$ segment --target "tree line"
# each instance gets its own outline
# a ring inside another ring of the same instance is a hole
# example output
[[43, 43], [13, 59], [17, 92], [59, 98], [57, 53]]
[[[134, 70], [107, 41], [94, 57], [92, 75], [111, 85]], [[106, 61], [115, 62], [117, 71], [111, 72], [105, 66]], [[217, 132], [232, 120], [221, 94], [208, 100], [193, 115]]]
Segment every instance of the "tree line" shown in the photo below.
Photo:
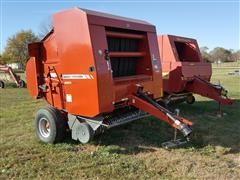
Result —
[[208, 47], [201, 47], [200, 50], [202, 57], [204, 61], [214, 63], [231, 62], [235, 62], [240, 61], [240, 50], [234, 51], [233, 49], [229, 49], [229, 50], [222, 47], [216, 47], [210, 51]]
[[[22, 66], [20, 67], [25, 67], [28, 58], [27, 45], [30, 43], [39, 41], [43, 36], [41, 33], [39, 36], [33, 33], [32, 30], [23, 30], [18, 32], [14, 35], [8, 38], [7, 43], [3, 51], [0, 55], [0, 64], [18, 63]], [[239, 60], [240, 60], [240, 50], [236, 51], [235, 51], [231, 49], [229, 50], [222, 47], [217, 47], [210, 51], [209, 51], [208, 47], [202, 47], [200, 49], [203, 59], [208, 62], [218, 62], [216, 63], [225, 62], [235, 62]], [[50, 31], [48, 30], [44, 30], [44, 32]]]
[[18, 63], [22, 66], [20, 67], [25, 67], [27, 61], [29, 57], [28, 56], [28, 47], [27, 47], [29, 43], [36, 42], [40, 40], [38, 36], [31, 30], [21, 30], [14, 35], [8, 38], [7, 41], [6, 45], [2, 53], [1, 55], [0, 53], [0, 64], [7, 64], [14, 63]]

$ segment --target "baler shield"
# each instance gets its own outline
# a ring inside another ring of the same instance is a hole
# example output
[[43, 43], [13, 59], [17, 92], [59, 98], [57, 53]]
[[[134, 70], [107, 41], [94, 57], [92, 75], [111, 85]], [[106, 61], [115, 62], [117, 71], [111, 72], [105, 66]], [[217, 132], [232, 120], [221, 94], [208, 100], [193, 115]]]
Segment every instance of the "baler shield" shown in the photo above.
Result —
[[38, 82], [37, 75], [38, 74], [37, 71], [36, 61], [35, 57], [31, 57], [28, 61], [26, 67], [26, 73], [27, 87], [30, 94], [32, 96], [36, 98], [39, 96]]

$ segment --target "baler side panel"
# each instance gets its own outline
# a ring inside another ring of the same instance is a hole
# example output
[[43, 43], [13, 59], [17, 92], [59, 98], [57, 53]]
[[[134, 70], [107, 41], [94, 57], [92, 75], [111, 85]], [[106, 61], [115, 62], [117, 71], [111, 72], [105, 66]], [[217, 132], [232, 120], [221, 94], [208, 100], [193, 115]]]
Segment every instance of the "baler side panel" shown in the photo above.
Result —
[[65, 109], [66, 101], [65, 103], [64, 92], [64, 88], [61, 80], [60, 69], [59, 70], [60, 64], [60, 60], [58, 54], [59, 52], [56, 40], [56, 35], [54, 31], [52, 31], [43, 39], [42, 43], [41, 56], [39, 60], [39, 63], [41, 63], [41, 73], [40, 71], [41, 76], [39, 78], [41, 81], [40, 86], [45, 85], [48, 87], [46, 89], [42, 91], [42, 93], [48, 103], [57, 108], [61, 109]]
[[175, 62], [176, 64], [175, 57], [174, 50], [173, 50], [171, 45], [170, 40], [167, 35], [163, 35], [158, 37], [159, 53], [160, 53], [161, 59], [162, 68], [163, 78], [168, 78], [169, 72], [176, 67]]
[[107, 42], [105, 28], [104, 26], [90, 25], [90, 31], [92, 42], [93, 50], [95, 58], [95, 62], [96, 66], [95, 71], [97, 71], [98, 81], [99, 104], [100, 111], [102, 112], [106, 112], [111, 111], [114, 109], [113, 102], [115, 98], [114, 97], [113, 79], [110, 65], [110, 61], [105, 59], [105, 52], [108, 48], [107, 46]]
[[147, 34], [149, 49], [149, 53], [151, 58], [152, 68], [153, 83], [151, 83], [152, 87], [151, 89], [148, 89], [148, 86], [144, 87], [146, 90], [151, 92], [154, 94], [154, 98], [157, 98], [162, 97], [163, 93], [163, 87], [162, 74], [162, 70], [160, 56], [158, 46], [156, 33], [148, 32]]
[[89, 27], [86, 13], [76, 8], [74, 9], [55, 14], [53, 17], [54, 32], [58, 49], [58, 57], [60, 60], [59, 68], [57, 70], [61, 77], [64, 85], [64, 91], [66, 102], [66, 109], [69, 113], [74, 114], [79, 114], [91, 117], [95, 116], [101, 112], [99, 112], [98, 93], [97, 80], [96, 71], [89, 72], [89, 67], [95, 67], [93, 52], [89, 31]]
[[40, 42], [36, 43], [32, 43], [28, 45], [28, 53], [30, 57], [31, 58], [27, 61], [26, 68], [26, 75], [27, 87], [30, 95], [34, 97], [34, 98], [38, 98], [40, 94], [39, 87], [40, 84], [42, 83], [40, 77], [39, 77], [42, 72], [41, 55], [42, 47], [42, 43]]
[[31, 57], [28, 61], [27, 65], [26, 66], [26, 73], [27, 87], [30, 95], [34, 97], [35, 98], [37, 98], [39, 94], [38, 85], [37, 77], [36, 62], [35, 57]]
[[198, 62], [200, 63], [182, 63], [181, 69], [183, 77], [186, 78], [193, 78], [195, 76], [203, 77], [204, 79], [209, 81], [211, 76], [212, 72], [211, 64], [209, 63], [204, 63]]

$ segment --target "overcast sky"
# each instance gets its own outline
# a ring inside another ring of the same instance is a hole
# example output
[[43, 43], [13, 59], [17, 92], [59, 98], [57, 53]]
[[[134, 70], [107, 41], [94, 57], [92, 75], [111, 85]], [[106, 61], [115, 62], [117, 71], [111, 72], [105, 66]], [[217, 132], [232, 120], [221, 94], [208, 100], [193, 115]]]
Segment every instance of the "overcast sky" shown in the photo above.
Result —
[[239, 29], [239, 13], [240, 5], [239, 0], [178, 0], [169, 0], [131, 1], [124, 0], [122, 1], [107, 0], [103, 1], [97, 0], [80, 1], [62, 0], [57, 0], [53, 1], [49, 0], [1, 0], [1, 10], [0, 14], [1, 26], [0, 36], [1, 40], [0, 51], [1, 52], [6, 44], [7, 38], [19, 31], [22, 30], [32, 29], [37, 35], [39, 33], [41, 25], [48, 22], [48, 20], [54, 12], [56, 12], [76, 6], [93, 10], [100, 11], [123, 16], [145, 20], [153, 24], [157, 27], [158, 34], [171, 34], [195, 38], [197, 39], [200, 47], [205, 46], [209, 47], [211, 49], [217, 46], [220, 46], [229, 49], [240, 49]]

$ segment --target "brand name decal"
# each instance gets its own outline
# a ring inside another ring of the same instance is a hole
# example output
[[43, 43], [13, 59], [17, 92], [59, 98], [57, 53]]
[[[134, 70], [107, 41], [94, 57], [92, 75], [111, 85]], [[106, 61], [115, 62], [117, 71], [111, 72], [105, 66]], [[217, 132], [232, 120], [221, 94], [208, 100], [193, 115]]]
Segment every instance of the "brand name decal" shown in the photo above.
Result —
[[88, 74], [63, 74], [62, 77], [62, 79], [94, 79], [94, 77], [92, 75]]

